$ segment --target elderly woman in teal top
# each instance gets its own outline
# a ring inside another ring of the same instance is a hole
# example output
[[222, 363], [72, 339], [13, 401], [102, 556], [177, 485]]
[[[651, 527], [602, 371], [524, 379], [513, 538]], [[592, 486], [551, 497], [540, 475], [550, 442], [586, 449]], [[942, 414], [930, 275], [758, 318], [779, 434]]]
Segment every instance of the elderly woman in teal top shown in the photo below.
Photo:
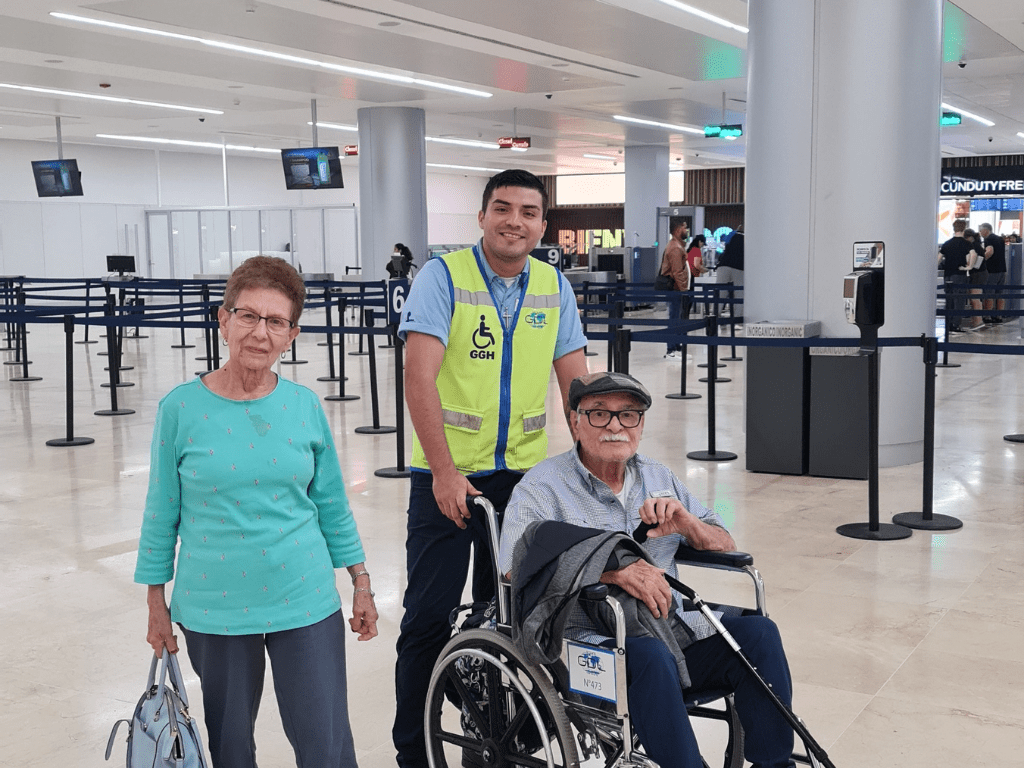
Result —
[[[335, 568], [347, 568], [353, 584], [351, 629], [364, 641], [377, 635], [377, 618], [362, 546], [347, 499], [332, 435], [316, 394], [275, 374], [271, 367], [296, 336], [306, 290], [300, 276], [284, 260], [258, 256], [245, 261], [229, 278], [219, 314], [220, 332], [231, 353], [224, 367], [175, 388], [159, 404], [151, 453], [150, 480], [134, 581], [148, 585], [149, 624], [147, 640], [157, 653], [179, 651], [171, 622], [177, 623], [185, 635], [189, 658], [201, 682], [213, 768], [255, 768], [254, 727], [262, 691], [266, 656], [271, 660], [275, 690], [285, 730], [301, 768], [356, 766], [347, 708], [342, 601], [335, 583]], [[168, 610], [164, 587], [173, 577], [174, 585]]]

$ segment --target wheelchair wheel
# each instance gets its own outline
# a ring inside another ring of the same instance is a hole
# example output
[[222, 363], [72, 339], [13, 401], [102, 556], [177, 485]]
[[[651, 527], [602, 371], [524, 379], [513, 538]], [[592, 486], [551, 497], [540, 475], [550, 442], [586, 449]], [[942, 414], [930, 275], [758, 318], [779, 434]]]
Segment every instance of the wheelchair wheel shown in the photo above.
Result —
[[522, 660], [510, 639], [495, 630], [474, 629], [459, 633], [445, 646], [431, 676], [425, 719], [428, 758], [432, 768], [507, 768], [517, 765], [526, 768], [578, 768], [579, 762], [573, 735], [561, 701], [545, 671]]

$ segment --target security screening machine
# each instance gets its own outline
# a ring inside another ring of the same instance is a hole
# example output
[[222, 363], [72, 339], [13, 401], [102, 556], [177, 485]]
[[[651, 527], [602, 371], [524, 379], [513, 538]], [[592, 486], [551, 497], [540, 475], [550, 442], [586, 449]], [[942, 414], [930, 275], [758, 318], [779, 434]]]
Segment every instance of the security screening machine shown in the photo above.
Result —
[[878, 541], [899, 540], [910, 537], [913, 530], [899, 525], [879, 522], [879, 413], [878, 330], [884, 323], [884, 242], [862, 242], [854, 244], [854, 271], [844, 277], [843, 294], [847, 321], [859, 328], [861, 338], [860, 355], [868, 358], [868, 444], [869, 522], [845, 524], [837, 527], [837, 533], [846, 537]]
[[[467, 604], [452, 611], [453, 636], [440, 655], [431, 675], [424, 718], [428, 762], [431, 768], [578, 768], [582, 760], [598, 759], [607, 768], [656, 768], [634, 735], [627, 705], [625, 644], [625, 622], [621, 606], [603, 583], [580, 587], [580, 600], [606, 604], [616, 617], [614, 648], [563, 640], [561, 661], [548, 665], [533, 665], [511, 640], [511, 584], [497, 571], [498, 523], [493, 506], [483, 497], [470, 497], [485, 513], [497, 594], [490, 604]], [[693, 590], [673, 578], [668, 581], [701, 611], [743, 661], [808, 750], [806, 755], [794, 754], [792, 760], [818, 768], [835, 768], [825, 751], [753, 667], [711, 609]], [[727, 768], [743, 768], [743, 733], [728, 690], [685, 700], [692, 716], [709, 717], [727, 723], [729, 739], [723, 765]], [[676, 557], [681, 564], [745, 573], [755, 584], [756, 612], [765, 615], [763, 584], [749, 554], [736, 552], [701, 552], [682, 546]], [[642, 544], [650, 527], [640, 526], [633, 535]], [[724, 709], [705, 707], [723, 696]], [[473, 611], [460, 623], [460, 614]]]

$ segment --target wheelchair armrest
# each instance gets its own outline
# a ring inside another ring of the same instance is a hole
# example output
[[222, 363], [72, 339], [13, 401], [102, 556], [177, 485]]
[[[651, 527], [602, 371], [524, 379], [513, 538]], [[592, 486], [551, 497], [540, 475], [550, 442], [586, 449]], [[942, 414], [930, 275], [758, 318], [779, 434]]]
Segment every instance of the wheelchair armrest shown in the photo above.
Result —
[[608, 595], [608, 585], [601, 583], [595, 583], [582, 588], [580, 592], [579, 599], [586, 602], [604, 602]]
[[730, 552], [699, 550], [682, 543], [678, 548], [675, 557], [676, 561], [684, 564], [705, 565], [717, 567], [732, 568], [740, 570], [753, 564], [753, 556], [748, 553], [735, 551]]

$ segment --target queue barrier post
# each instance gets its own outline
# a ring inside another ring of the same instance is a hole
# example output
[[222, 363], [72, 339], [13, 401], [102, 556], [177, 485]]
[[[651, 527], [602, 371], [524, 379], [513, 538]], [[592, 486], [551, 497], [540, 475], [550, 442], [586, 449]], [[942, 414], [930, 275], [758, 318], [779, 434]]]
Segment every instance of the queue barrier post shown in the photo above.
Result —
[[[358, 336], [358, 349], [359, 350], [347, 353], [352, 356], [364, 356], [368, 354], [368, 352], [364, 350], [364, 335], [360, 333]], [[358, 305], [360, 309], [365, 305], [365, 285], [361, 284], [359, 287], [359, 292]]]
[[[716, 402], [715, 394], [717, 377], [709, 375], [706, 379], [708, 386], [708, 394], [707, 398], [708, 416], [707, 420], [708, 430], [708, 448], [704, 451], [695, 451], [687, 453], [687, 458], [702, 461], [730, 461], [738, 458], [737, 454], [726, 451], [720, 451], [716, 449], [716, 416], [715, 412]], [[717, 317], [712, 315], [707, 318], [707, 336], [713, 339], [718, 336]], [[708, 358], [710, 370], [714, 371], [717, 361], [717, 346], [713, 344], [708, 344]]]
[[[339, 380], [336, 374], [334, 355], [334, 335], [331, 309], [332, 295], [329, 288], [325, 288], [324, 292], [326, 323], [328, 330], [326, 337], [326, 341], [321, 343], [327, 347], [328, 357], [329, 371], [327, 376], [318, 377], [316, 381], [327, 382], [335, 382]], [[341, 326], [341, 332], [340, 341], [343, 346], [344, 339], [344, 318], [343, 299], [339, 297], [339, 318]]]
[[671, 393], [666, 395], [667, 399], [687, 400], [694, 399], [699, 399], [703, 396], [699, 394], [687, 392], [687, 366], [688, 344], [684, 343], [680, 350], [681, 361], [680, 382], [680, 389], [679, 393]]
[[[22, 375], [9, 378], [10, 382], [29, 382], [42, 380], [42, 377], [29, 375], [28, 366], [31, 362], [28, 358], [27, 341], [27, 328], [24, 320], [17, 324], [15, 329], [16, 335], [16, 353], [14, 361], [5, 361], [5, 364], [22, 366]], [[24, 291], [18, 291], [17, 302], [23, 313], [25, 311], [26, 295]]]
[[[735, 287], [733, 283], [728, 283], [728, 290], [727, 290], [730, 309], [729, 318], [730, 318], [729, 327], [729, 333], [730, 339], [735, 339], [735, 330], [737, 313], [736, 312]], [[734, 362], [738, 362], [744, 359], [737, 355], [737, 349], [734, 343], [731, 347], [730, 356], [719, 358], [723, 361]]]
[[[134, 386], [133, 382], [122, 382], [120, 371], [132, 368], [121, 365], [122, 335], [123, 326], [117, 325], [108, 325], [106, 335], [108, 339], [107, 350], [108, 365], [104, 370], [112, 371], [111, 383], [101, 383], [100, 387], [124, 388]], [[108, 299], [111, 320], [117, 317], [116, 309], [118, 305], [114, 296], [110, 295]]]
[[[368, 343], [370, 388], [372, 421], [372, 425], [356, 427], [354, 431], [359, 434], [387, 434], [397, 431], [395, 426], [380, 425], [380, 421], [376, 353], [376, 346], [372, 342]], [[364, 308], [364, 326], [374, 327], [373, 312], [372, 308]]]
[[185, 318], [184, 295], [184, 288], [183, 284], [179, 284], [178, 290], [179, 300], [179, 317], [181, 325], [179, 329], [180, 333], [180, 341], [177, 345], [172, 345], [171, 349], [185, 349], [194, 348], [195, 344], [188, 344], [185, 337]]
[[104, 416], [127, 415], [135, 413], [133, 409], [119, 408], [117, 396], [118, 383], [118, 367], [116, 363], [116, 334], [111, 323], [115, 315], [114, 308], [115, 297], [108, 294], [106, 303], [104, 307], [104, 317], [107, 322], [105, 338], [107, 347], [107, 356], [111, 364], [107, 367], [109, 378], [109, 382], [100, 385], [109, 388], [111, 405], [109, 409], [95, 411], [94, 415]]
[[942, 514], [936, 515], [933, 511], [935, 408], [935, 366], [937, 362], [937, 340], [933, 337], [922, 338], [925, 378], [923, 454], [923, 492], [921, 512], [898, 513], [892, 517], [892, 523], [913, 529], [938, 531], [947, 530], [955, 530], [963, 527], [963, 522], [957, 518]]
[[[85, 324], [84, 338], [81, 340], [74, 343], [86, 345], [97, 343], [97, 340], [89, 338], [90, 328], [90, 324]], [[85, 305], [87, 309], [91, 306], [91, 281], [87, 279], [85, 286], [86, 295]]]
[[211, 340], [211, 348], [213, 359], [212, 363], [213, 367], [212, 369], [216, 370], [220, 368], [220, 352], [219, 347], [216, 341], [217, 331], [219, 325], [218, 312], [217, 307], [210, 307], [208, 311], [210, 324], [209, 329], [209, 333]]
[[949, 309], [948, 292], [942, 313], [945, 319], [943, 326], [943, 344], [942, 361], [936, 363], [936, 367], [945, 368], [957, 368], [962, 366], [957, 363], [950, 363], [948, 359], [949, 352], [945, 345], [948, 344], [949, 328]]
[[64, 322], [66, 361], [66, 434], [64, 438], [51, 439], [46, 441], [46, 446], [57, 447], [71, 447], [91, 444], [95, 442], [94, 438], [84, 436], [74, 437], [73, 386], [73, 353], [75, 321], [73, 315], [64, 315]]
[[[339, 299], [339, 313], [341, 321], [341, 329], [340, 342], [338, 345], [338, 357], [337, 380], [339, 384], [338, 394], [324, 396], [324, 401], [339, 402], [357, 400], [360, 396], [346, 394], [345, 389], [345, 382], [347, 379], [345, 372], [344, 331], [345, 327], [344, 322], [344, 312], [346, 308], [346, 300], [342, 295]], [[360, 340], [362, 336], [360, 333]]]
[[396, 479], [407, 478], [411, 476], [411, 471], [405, 466], [404, 393], [404, 374], [403, 353], [404, 343], [398, 335], [398, 324], [391, 323], [391, 328], [396, 341], [394, 349], [395, 363], [396, 397], [396, 447], [397, 459], [395, 467], [382, 468], [374, 471], [374, 475], [381, 478]]

